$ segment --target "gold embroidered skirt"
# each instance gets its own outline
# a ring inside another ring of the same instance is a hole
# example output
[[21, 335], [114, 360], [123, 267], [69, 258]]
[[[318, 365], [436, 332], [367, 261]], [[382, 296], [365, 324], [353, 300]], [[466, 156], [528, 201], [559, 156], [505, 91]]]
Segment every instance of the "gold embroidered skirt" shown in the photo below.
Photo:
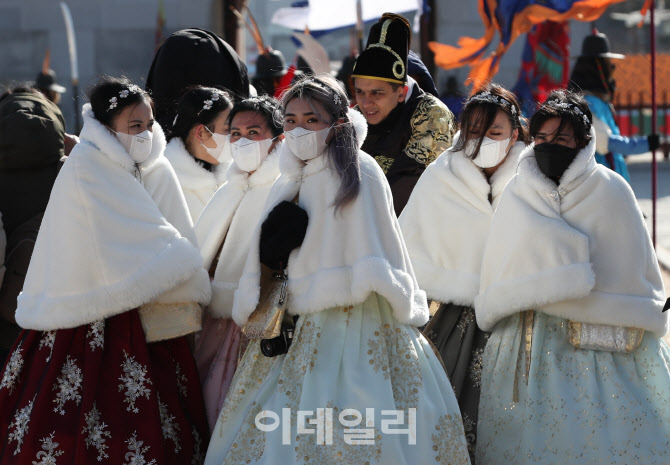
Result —
[[298, 320], [293, 341], [287, 354], [272, 358], [263, 356], [258, 341], [251, 341], [239, 366], [214, 429], [205, 463], [209, 465], [234, 464], [432, 464], [436, 463], [467, 464], [469, 459], [458, 405], [442, 365], [427, 341], [416, 328], [398, 323], [392, 316], [392, 310], [385, 298], [373, 293], [360, 305], [335, 308], [304, 316]]
[[643, 337], [640, 347], [631, 353], [578, 349], [569, 344], [568, 321], [539, 312], [522, 312], [500, 321], [492, 332], [484, 352], [476, 455], [477, 465], [536, 464], [647, 464], [667, 465], [670, 454], [670, 350], [662, 340], [647, 332]]

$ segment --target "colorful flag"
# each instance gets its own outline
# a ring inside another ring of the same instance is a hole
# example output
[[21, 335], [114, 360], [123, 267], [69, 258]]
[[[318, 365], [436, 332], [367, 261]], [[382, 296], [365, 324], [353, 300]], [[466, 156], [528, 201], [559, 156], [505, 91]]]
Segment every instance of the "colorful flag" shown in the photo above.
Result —
[[518, 80], [513, 89], [520, 101], [523, 113], [528, 115], [534, 113], [537, 102], [544, 102], [547, 96], [551, 90], [567, 86], [569, 78], [569, 26], [567, 22], [559, 23], [547, 21], [535, 26], [527, 35], [522, 58], [522, 62]]
[[652, 0], [646, 0], [642, 7], [640, 12], [641, 18], [640, 22], [638, 24], [638, 28], [641, 28], [644, 23], [645, 17], [646, 15], [649, 11], [652, 5]]
[[[518, 36], [531, 30], [534, 25], [549, 20], [557, 22], [563, 22], [569, 19], [575, 19], [581, 21], [593, 21], [600, 17], [611, 4], [619, 3], [625, 0], [479, 0], [479, 11], [485, 27], [485, 35], [479, 39], [461, 37], [456, 47], [433, 42], [428, 44], [435, 55], [435, 63], [445, 69], [451, 69], [469, 65], [471, 72], [468, 79], [473, 83], [473, 92], [486, 85], [498, 71], [500, 60]], [[498, 46], [488, 57], [483, 56], [497, 32], [500, 40]]]

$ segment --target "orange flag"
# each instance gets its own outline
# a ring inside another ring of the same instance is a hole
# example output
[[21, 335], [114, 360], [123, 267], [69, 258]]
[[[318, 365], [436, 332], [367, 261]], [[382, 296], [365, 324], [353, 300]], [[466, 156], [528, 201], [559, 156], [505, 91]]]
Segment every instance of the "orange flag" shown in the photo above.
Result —
[[[610, 5], [626, 0], [516, 0], [512, 1], [486, 0], [479, 0], [479, 12], [485, 27], [484, 37], [477, 39], [465, 37], [460, 38], [456, 47], [430, 41], [429, 46], [435, 55], [435, 63], [442, 68], [451, 69], [468, 65], [472, 68], [467, 81], [473, 84], [472, 92], [476, 92], [488, 83], [498, 71], [501, 59], [517, 37], [530, 31], [533, 26], [548, 20], [562, 22], [571, 19], [588, 22], [593, 21], [600, 17]], [[485, 58], [486, 51], [497, 31], [500, 41], [495, 51]]]

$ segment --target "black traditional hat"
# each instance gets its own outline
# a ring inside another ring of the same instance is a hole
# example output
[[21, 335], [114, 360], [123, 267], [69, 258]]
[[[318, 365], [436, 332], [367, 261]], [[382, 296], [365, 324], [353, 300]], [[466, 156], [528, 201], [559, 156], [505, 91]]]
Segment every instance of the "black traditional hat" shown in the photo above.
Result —
[[626, 57], [623, 54], [611, 53], [609, 41], [605, 34], [598, 32], [584, 38], [582, 45], [582, 49], [580, 57], [599, 57], [615, 59], [622, 59]]
[[43, 92], [52, 91], [59, 93], [66, 93], [66, 88], [56, 83], [56, 73], [50, 69], [45, 72], [40, 72], [37, 77], [35, 82], [34, 87]]
[[266, 49], [265, 53], [259, 55], [257, 59], [255, 79], [264, 79], [274, 77], [279, 77], [284, 76], [287, 72], [284, 56], [279, 50]]
[[390, 13], [385, 13], [376, 24], [372, 26], [365, 49], [358, 57], [352, 74], [352, 78], [367, 78], [402, 84], [406, 83], [407, 71], [407, 63], [411, 33], [409, 21], [401, 15]]
[[176, 111], [176, 105], [183, 92], [191, 85], [199, 85], [213, 87], [223, 87], [235, 95], [244, 98], [249, 97], [249, 82], [246, 65], [232, 47], [215, 33], [203, 29], [191, 28], [177, 31], [164, 42], [155, 54], [146, 82], [146, 90], [150, 92], [156, 105], [156, 118], [162, 127], [171, 127]]

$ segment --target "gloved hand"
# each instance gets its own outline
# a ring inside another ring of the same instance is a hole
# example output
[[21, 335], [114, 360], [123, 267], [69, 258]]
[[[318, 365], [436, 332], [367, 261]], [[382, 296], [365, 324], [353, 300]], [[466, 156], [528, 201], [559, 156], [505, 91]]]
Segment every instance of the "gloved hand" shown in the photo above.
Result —
[[281, 270], [287, 266], [289, 256], [292, 250], [300, 246], [304, 239], [308, 223], [308, 216], [305, 210], [293, 202], [283, 201], [272, 210], [261, 226], [260, 242], [259, 246], [260, 262], [274, 270]]
[[660, 138], [658, 134], [652, 134], [648, 136], [647, 136], [649, 148], [649, 151], [654, 151], [659, 148], [660, 144]]

